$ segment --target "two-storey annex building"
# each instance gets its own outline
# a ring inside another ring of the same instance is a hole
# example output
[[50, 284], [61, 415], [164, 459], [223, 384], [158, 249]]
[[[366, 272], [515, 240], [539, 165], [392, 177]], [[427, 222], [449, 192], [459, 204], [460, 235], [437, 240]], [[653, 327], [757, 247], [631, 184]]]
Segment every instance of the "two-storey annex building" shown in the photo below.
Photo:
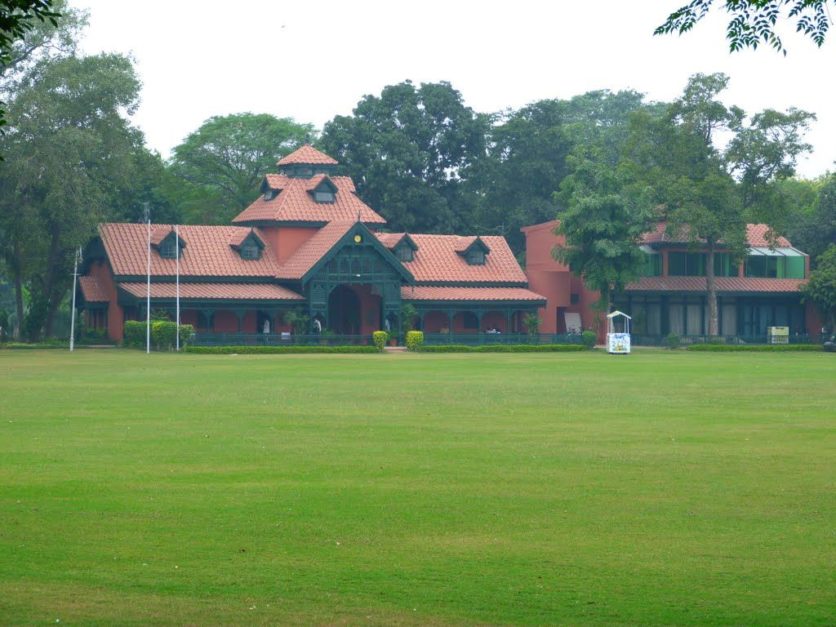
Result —
[[[178, 270], [182, 322], [194, 325], [198, 332], [276, 333], [290, 330], [285, 312], [295, 311], [308, 316], [312, 328], [348, 335], [365, 335], [382, 328], [399, 329], [402, 306], [409, 303], [417, 310], [417, 326], [429, 332], [476, 332], [492, 328], [505, 332], [521, 330], [523, 316], [545, 305], [546, 299], [528, 288], [527, 279], [503, 237], [397, 233], [385, 232], [386, 220], [358, 198], [351, 178], [336, 174], [337, 161], [310, 146], [304, 146], [278, 162], [278, 173], [265, 176], [259, 197], [227, 226], [178, 226], [158, 224], [151, 225], [150, 294], [152, 310], [174, 311]], [[148, 225], [112, 223], [99, 225], [98, 235], [85, 249], [80, 292], [88, 326], [105, 329], [112, 340], [122, 339], [124, 320], [144, 319], [147, 293]]]

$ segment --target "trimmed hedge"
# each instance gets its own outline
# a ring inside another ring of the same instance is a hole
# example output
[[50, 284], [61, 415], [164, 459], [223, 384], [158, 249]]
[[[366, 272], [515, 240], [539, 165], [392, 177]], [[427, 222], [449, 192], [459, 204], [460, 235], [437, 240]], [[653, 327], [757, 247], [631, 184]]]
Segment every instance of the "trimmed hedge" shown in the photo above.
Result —
[[695, 344], [687, 346], [687, 350], [701, 352], [786, 352], [809, 351], [819, 351], [823, 350], [822, 346], [817, 344], [789, 344], [767, 345], [760, 345], [756, 344], [748, 345], [718, 344], [709, 343], [707, 344]]
[[578, 352], [587, 350], [585, 346], [578, 344], [497, 344], [475, 345], [464, 345], [451, 344], [447, 345], [424, 345], [417, 349], [419, 352], [434, 353], [512, 353], [535, 352]]
[[378, 351], [383, 351], [389, 338], [389, 333], [381, 330], [373, 332], [373, 342]]
[[197, 354], [310, 354], [320, 353], [343, 354], [349, 353], [376, 354], [380, 352], [376, 346], [363, 345], [357, 346], [350, 345], [346, 346], [299, 345], [297, 346], [186, 346], [185, 352]]
[[[177, 326], [175, 322], [163, 320], [151, 320], [151, 343], [155, 350], [173, 350], [176, 344]], [[146, 342], [146, 321], [125, 321], [124, 326], [124, 334], [123, 343], [124, 347], [140, 348], [144, 347]], [[183, 348], [194, 333], [193, 325], [180, 324], [180, 344]]]
[[68, 341], [62, 340], [50, 340], [48, 341], [32, 343], [20, 342], [12, 342], [0, 343], [0, 349], [9, 349], [13, 350], [24, 349], [69, 349], [69, 345]]
[[583, 346], [588, 349], [593, 349], [597, 341], [597, 336], [595, 332], [588, 330], [582, 331], [581, 337]]
[[407, 349], [411, 351], [420, 350], [423, 345], [424, 341], [424, 335], [423, 331], [412, 330], [407, 332], [405, 340]]

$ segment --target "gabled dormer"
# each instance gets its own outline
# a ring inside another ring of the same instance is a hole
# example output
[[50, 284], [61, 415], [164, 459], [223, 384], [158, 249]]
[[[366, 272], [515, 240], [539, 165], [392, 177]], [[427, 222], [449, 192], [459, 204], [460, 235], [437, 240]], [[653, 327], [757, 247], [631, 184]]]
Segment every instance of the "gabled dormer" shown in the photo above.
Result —
[[260, 191], [262, 195], [263, 201], [270, 201], [276, 198], [281, 190], [275, 187], [271, 183], [269, 176], [263, 179], [261, 185]]
[[170, 227], [170, 230], [161, 229], [155, 230], [152, 234], [151, 245], [158, 253], [161, 258], [168, 259], [173, 259], [182, 258], [182, 252], [186, 245], [185, 240], [181, 237], [178, 238], [174, 229]]
[[336, 199], [336, 195], [338, 190], [335, 184], [326, 175], [314, 188], [309, 191], [315, 202], [326, 204], [334, 203]]
[[414, 253], [418, 250], [418, 246], [410, 236], [405, 233], [401, 239], [393, 246], [392, 251], [399, 261], [404, 262], [410, 262], [414, 260]]
[[459, 255], [461, 255], [469, 265], [484, 265], [486, 262], [486, 256], [490, 253], [490, 249], [481, 238], [477, 236], [469, 245], [462, 249], [457, 251]]
[[339, 163], [329, 156], [306, 144], [278, 161], [279, 173], [292, 178], [310, 178], [318, 174], [331, 174]]
[[257, 260], [261, 258], [266, 245], [253, 229], [248, 232], [244, 232], [240, 234], [236, 234], [230, 241], [230, 247], [238, 253], [243, 260]]

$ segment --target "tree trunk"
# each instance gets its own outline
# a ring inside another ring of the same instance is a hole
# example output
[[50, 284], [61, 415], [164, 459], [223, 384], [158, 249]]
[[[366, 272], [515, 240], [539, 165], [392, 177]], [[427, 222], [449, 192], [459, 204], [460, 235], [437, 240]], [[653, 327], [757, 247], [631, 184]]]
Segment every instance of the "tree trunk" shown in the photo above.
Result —
[[709, 315], [708, 336], [716, 336], [719, 332], [719, 328], [717, 300], [714, 269], [715, 243], [713, 240], [708, 240], [707, 264], [706, 271], [707, 296]]
[[21, 273], [15, 270], [14, 277], [16, 316], [17, 316], [13, 331], [13, 337], [19, 341], [21, 339], [24, 311], [22, 282]]

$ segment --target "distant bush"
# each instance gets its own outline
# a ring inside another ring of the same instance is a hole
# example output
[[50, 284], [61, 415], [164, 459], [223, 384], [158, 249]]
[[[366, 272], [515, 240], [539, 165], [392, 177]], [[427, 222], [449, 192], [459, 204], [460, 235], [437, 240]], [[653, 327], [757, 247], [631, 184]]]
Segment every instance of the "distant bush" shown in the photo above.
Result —
[[379, 352], [378, 347], [371, 345], [354, 346], [298, 345], [291, 346], [187, 346], [185, 352], [196, 354], [315, 354], [346, 354], [350, 353], [363, 354], [375, 354]]
[[587, 330], [582, 332], [581, 336], [582, 344], [585, 348], [590, 349], [594, 348], [597, 341], [597, 334], [591, 330]]
[[28, 343], [24, 342], [7, 342], [0, 344], [0, 349], [53, 349], [68, 349], [69, 346], [68, 341], [55, 339], [53, 340], [47, 340], [39, 342]]
[[718, 344], [708, 343], [706, 344], [694, 344], [687, 347], [687, 350], [699, 352], [787, 352], [810, 351], [818, 351], [823, 350], [821, 346], [813, 344], [788, 344], [766, 345], [754, 344], [750, 345], [742, 344]]
[[417, 349], [421, 352], [432, 353], [512, 353], [535, 352], [575, 352], [587, 350], [582, 344], [497, 344], [475, 345], [442, 344], [440, 345], [424, 345]]
[[146, 331], [146, 323], [141, 321], [125, 321], [124, 326], [123, 345], [126, 347], [139, 348], [145, 345]]
[[420, 350], [423, 345], [424, 341], [424, 335], [423, 331], [413, 331], [415, 330], [406, 332], [406, 346], [408, 350], [413, 351]]
[[[174, 349], [176, 345], [177, 331], [177, 326], [175, 322], [164, 320], [154, 320], [151, 324], [151, 343], [154, 349], [165, 351]], [[139, 348], [145, 347], [146, 342], [146, 321], [126, 321], [124, 325], [124, 334], [123, 343], [124, 347]], [[179, 329], [181, 347], [185, 346], [190, 340], [194, 333], [193, 325], [181, 324]]]
[[666, 338], [666, 344], [668, 349], [674, 350], [680, 348], [681, 344], [681, 340], [680, 336], [673, 333], [669, 333]]
[[389, 338], [389, 333], [381, 330], [373, 332], [373, 342], [378, 351], [383, 351]]

